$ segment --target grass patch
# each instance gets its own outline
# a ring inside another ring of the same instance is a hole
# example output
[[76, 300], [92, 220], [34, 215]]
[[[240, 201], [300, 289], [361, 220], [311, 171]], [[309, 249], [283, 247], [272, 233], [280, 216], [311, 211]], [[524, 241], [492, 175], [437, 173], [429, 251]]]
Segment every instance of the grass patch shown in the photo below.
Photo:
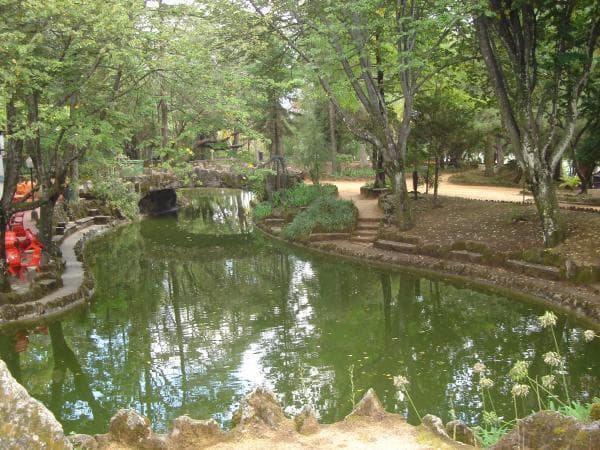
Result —
[[267, 202], [262, 202], [260, 203], [254, 207], [253, 212], [253, 216], [255, 220], [262, 220], [268, 217], [272, 214], [273, 208], [271, 203]]
[[477, 169], [478, 170], [467, 171], [451, 175], [449, 178], [449, 182], [456, 184], [492, 186], [511, 187], [520, 187], [520, 183], [515, 183], [515, 179], [517, 178], [517, 171], [510, 166], [503, 166], [497, 173], [490, 177], [485, 176], [484, 171]]
[[375, 172], [372, 167], [341, 167], [339, 171], [331, 175], [331, 178], [336, 179], [362, 179], [366, 178], [369, 179], [375, 177]]
[[284, 195], [274, 195], [273, 200], [274, 206], [280, 206], [285, 209], [306, 207], [318, 198], [323, 197], [328, 197], [337, 196], [338, 191], [336, 186], [329, 184], [309, 185], [303, 184], [297, 184], [286, 191]]
[[285, 239], [297, 241], [307, 240], [312, 232], [350, 232], [355, 226], [359, 212], [351, 201], [340, 200], [331, 196], [329, 197], [320, 197], [310, 204], [307, 209], [299, 213], [294, 219], [292, 223], [283, 228], [282, 235]]

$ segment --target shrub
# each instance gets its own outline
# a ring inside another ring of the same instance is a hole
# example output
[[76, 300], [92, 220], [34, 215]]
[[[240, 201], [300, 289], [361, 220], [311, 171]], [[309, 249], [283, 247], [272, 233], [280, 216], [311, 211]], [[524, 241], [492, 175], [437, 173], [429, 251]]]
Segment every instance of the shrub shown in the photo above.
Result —
[[579, 186], [581, 183], [581, 181], [578, 175], [573, 175], [575, 176], [564, 176], [560, 185], [561, 188], [572, 190]]
[[102, 179], [94, 180], [92, 189], [90, 193], [95, 197], [105, 202], [110, 209], [114, 211], [118, 211], [124, 216], [130, 219], [135, 219], [139, 214], [138, 202], [139, 198], [138, 194], [128, 184], [118, 177], [114, 176]]
[[340, 177], [343, 178], [372, 178], [375, 176], [375, 172], [372, 167], [354, 167], [348, 166], [350, 167], [341, 166], [337, 174], [334, 175], [334, 178]]
[[339, 232], [350, 231], [354, 228], [358, 214], [357, 209], [351, 201], [340, 200], [331, 196], [327, 197], [320, 197], [313, 201], [307, 209], [299, 213], [294, 219], [292, 223], [282, 229], [282, 234], [284, 238], [297, 241], [306, 240], [312, 232]]
[[262, 202], [255, 206], [253, 210], [253, 216], [255, 220], [262, 220], [268, 217], [272, 214], [272, 205], [268, 202]]
[[329, 184], [317, 185], [308, 185], [301, 183], [302, 184], [297, 184], [291, 188], [286, 192], [285, 197], [282, 201], [282, 206], [285, 208], [295, 208], [308, 206], [310, 204], [318, 198], [323, 197], [331, 197], [337, 195], [337, 186]]

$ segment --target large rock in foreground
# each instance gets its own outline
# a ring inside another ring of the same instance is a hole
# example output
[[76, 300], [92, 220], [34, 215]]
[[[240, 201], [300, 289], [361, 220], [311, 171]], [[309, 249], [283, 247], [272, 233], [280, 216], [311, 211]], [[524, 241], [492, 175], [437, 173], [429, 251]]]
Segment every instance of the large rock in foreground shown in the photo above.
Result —
[[4, 362], [0, 359], [0, 448], [15, 450], [35, 450], [39, 449], [54, 450], [73, 449], [72, 445], [66, 440], [62, 427], [51, 412], [38, 401], [29, 396], [26, 390], [13, 378]]
[[564, 416], [554, 411], [542, 411], [531, 415], [519, 421], [519, 425], [501, 439], [497, 444], [491, 447], [495, 450], [511, 450], [516, 448], [525, 449], [547, 449], [584, 450], [600, 448], [600, 421], [588, 423], [582, 423], [571, 417]]
[[258, 387], [242, 400], [239, 409], [233, 416], [232, 421], [232, 426], [243, 426], [255, 423], [263, 423], [272, 428], [276, 427], [286, 419], [280, 405], [275, 396], [274, 393], [263, 387]]

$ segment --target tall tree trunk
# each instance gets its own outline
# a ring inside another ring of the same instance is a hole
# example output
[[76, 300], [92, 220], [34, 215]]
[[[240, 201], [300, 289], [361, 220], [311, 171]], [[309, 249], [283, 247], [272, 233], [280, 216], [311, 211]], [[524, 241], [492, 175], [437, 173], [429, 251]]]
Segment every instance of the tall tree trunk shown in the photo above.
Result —
[[485, 148], [484, 152], [484, 156], [485, 170], [484, 174], [486, 177], [490, 177], [494, 176], [494, 162], [496, 150], [494, 146], [493, 147], [490, 142]]
[[0, 292], [10, 292], [11, 289], [6, 258], [5, 245], [4, 247], [6, 227], [12, 213], [12, 202], [20, 176], [19, 172], [22, 163], [23, 145], [23, 140], [14, 136], [18, 129], [17, 120], [18, 120], [14, 97], [9, 97], [6, 102], [6, 139], [5, 143], [6, 161], [4, 182], [2, 196], [0, 200], [0, 244], [0, 282]]
[[55, 205], [58, 199], [58, 195], [54, 195], [40, 206], [40, 218], [38, 222], [38, 237], [40, 241], [44, 246], [45, 251], [52, 255], [56, 255], [57, 251], [52, 239], [54, 230], [53, 223]]
[[[406, 182], [405, 167], [405, 160], [407, 140], [409, 130], [404, 129], [404, 123], [399, 133], [406, 133], [404, 140], [401, 136], [398, 141], [401, 148], [388, 149], [388, 153], [399, 155], [392, 163], [390, 172], [392, 175], [394, 192], [398, 195], [398, 204], [396, 210], [396, 219], [399, 229], [404, 230], [411, 229], [414, 225], [414, 220], [410, 203], [409, 194]], [[393, 143], [387, 144], [393, 146]]]
[[[6, 252], [5, 245], [0, 245], [0, 292], [6, 293], [11, 291], [11, 287], [10, 282], [8, 271], [8, 264], [6, 258]], [[0, 213], [0, 242], [5, 243], [5, 238], [7, 222], [7, 218], [3, 209]]]
[[69, 185], [71, 189], [71, 198], [68, 199], [69, 203], [74, 204], [79, 204], [79, 163], [78, 159], [74, 159], [70, 166], [70, 180]]
[[337, 143], [336, 124], [337, 120], [336, 115], [335, 105], [329, 99], [328, 104], [329, 132], [329, 140], [331, 156], [331, 165], [332, 175], [337, 172], [337, 162], [336, 157], [338, 152]]
[[435, 162], [434, 172], [434, 176], [433, 189], [434, 187], [433, 200], [435, 206], [438, 202], [438, 195], [439, 177], [440, 157], [436, 155]]
[[161, 148], [167, 148], [169, 141], [168, 118], [168, 105], [165, 97], [166, 93], [165, 94], [164, 89], [162, 93], [163, 97], [159, 103], [160, 129], [161, 127]]
[[413, 106], [414, 96], [408, 88], [403, 89], [405, 97], [403, 112], [403, 118], [398, 133], [397, 141], [395, 143], [392, 137], [391, 129], [386, 129], [387, 152], [388, 156], [393, 162], [391, 166], [393, 171], [394, 191], [398, 194], [397, 221], [399, 229], [404, 230], [411, 229], [414, 225], [414, 219], [407, 186], [406, 183], [406, 159], [408, 140], [411, 129], [411, 120], [413, 112]]
[[499, 168], [503, 167], [504, 163], [504, 145], [502, 144], [502, 140], [501, 136], [496, 136], [495, 138], [496, 160], [497, 167]]
[[533, 194], [535, 203], [542, 226], [544, 243], [546, 247], [552, 247], [557, 245], [565, 239], [564, 227], [559, 215], [559, 209], [558, 202], [554, 185], [553, 171], [547, 170], [541, 170], [531, 175], [535, 178], [529, 182], [530, 188]]
[[[70, 181], [69, 185], [71, 189], [72, 194], [69, 199], [66, 199], [69, 203], [76, 204], [79, 202], [79, 158], [77, 157], [71, 162], [70, 169]], [[72, 94], [70, 100], [70, 117], [73, 122], [75, 120], [76, 110], [77, 96], [74, 94]], [[70, 144], [70, 150], [73, 156], [77, 155], [78, 150], [75, 144]]]
[[270, 153], [270, 157], [281, 156], [283, 155], [283, 119], [278, 97], [271, 96], [270, 100], [271, 108], [270, 117], [268, 127], [271, 142], [269, 151]]
[[372, 157], [372, 167], [375, 173], [375, 177], [373, 187], [376, 189], [380, 189], [385, 188], [385, 175], [384, 160], [383, 153], [375, 146], [373, 146]]

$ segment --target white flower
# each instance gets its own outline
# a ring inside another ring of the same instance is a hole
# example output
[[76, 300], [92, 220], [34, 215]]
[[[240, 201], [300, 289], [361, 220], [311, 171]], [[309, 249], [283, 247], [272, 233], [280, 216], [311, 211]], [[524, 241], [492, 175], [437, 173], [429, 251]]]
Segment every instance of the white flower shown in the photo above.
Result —
[[479, 382], [480, 386], [485, 389], [488, 389], [493, 387], [494, 385], [494, 383], [492, 379], [486, 377], [482, 377]]
[[409, 380], [405, 377], [400, 375], [393, 377], [393, 381], [394, 385], [398, 390], [402, 390], [409, 384]]
[[542, 384], [545, 388], [550, 389], [554, 387], [556, 383], [555, 376], [553, 375], [546, 375], [541, 377]]
[[485, 364], [481, 362], [477, 362], [473, 367], [474, 372], [483, 375], [485, 374], [486, 368]]
[[493, 411], [484, 411], [483, 415], [483, 419], [484, 423], [485, 424], [489, 426], [496, 426], [498, 425], [500, 420], [496, 413]]
[[556, 315], [552, 312], [550, 311], [546, 311], [544, 315], [538, 317], [538, 320], [540, 324], [543, 328], [545, 328], [549, 326], [555, 326], [556, 324], [557, 319]]
[[513, 396], [518, 397], [524, 397], [528, 395], [529, 391], [529, 386], [524, 384], [515, 384], [512, 389], [511, 392]]
[[595, 332], [592, 330], [585, 330], [583, 334], [584, 334], [584, 338], [586, 342], [591, 342], [596, 336]]
[[562, 362], [562, 360], [559, 354], [551, 351], [544, 354], [543, 357], [544, 362], [549, 365], [555, 367], [560, 366]]
[[529, 362], [524, 361], [519, 359], [511, 369], [509, 372], [509, 375], [513, 381], [519, 381], [527, 378], [528, 374], [528, 370]]

